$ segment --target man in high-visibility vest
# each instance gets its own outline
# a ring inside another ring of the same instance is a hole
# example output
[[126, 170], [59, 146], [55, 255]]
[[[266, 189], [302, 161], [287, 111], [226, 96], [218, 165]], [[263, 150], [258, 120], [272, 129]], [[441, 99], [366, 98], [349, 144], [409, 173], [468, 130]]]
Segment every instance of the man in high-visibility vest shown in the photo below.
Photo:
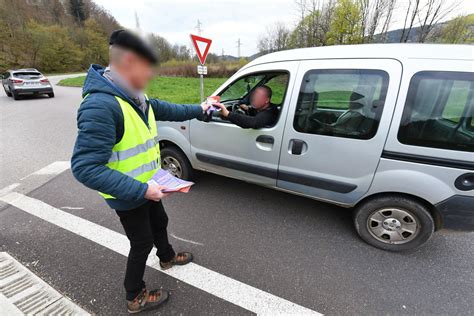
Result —
[[111, 208], [116, 210], [131, 246], [128, 258], [124, 284], [126, 291], [127, 308], [130, 313], [135, 313], [158, 306], [167, 300], [168, 292], [164, 290], [147, 290], [143, 278], [147, 257], [155, 244], [161, 268], [166, 270], [174, 265], [183, 265], [192, 261], [192, 253], [182, 252], [176, 254], [169, 242], [167, 231], [168, 218], [161, 201], [168, 194], [162, 193], [163, 187], [146, 184], [160, 167], [160, 153], [157, 135], [156, 121], [184, 121], [199, 117], [208, 107], [205, 103], [198, 105], [187, 105], [173, 104], [155, 99], [148, 99], [142, 91], [152, 77], [152, 65], [157, 62], [157, 57], [147, 43], [138, 36], [128, 30], [119, 30], [112, 33], [110, 40], [110, 65], [106, 68], [96, 65], [90, 67], [83, 88], [83, 101], [78, 111], [77, 120], [78, 132], [71, 163], [75, 178], [89, 188], [99, 191]]

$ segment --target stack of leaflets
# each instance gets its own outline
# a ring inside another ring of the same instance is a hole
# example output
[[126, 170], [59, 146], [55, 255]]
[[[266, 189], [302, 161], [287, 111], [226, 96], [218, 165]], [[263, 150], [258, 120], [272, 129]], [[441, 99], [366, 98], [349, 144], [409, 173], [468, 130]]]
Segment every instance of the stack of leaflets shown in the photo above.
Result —
[[213, 112], [213, 111], [217, 111], [221, 109], [220, 108], [213, 105], [215, 103], [219, 103], [220, 101], [220, 96], [211, 96], [206, 99], [206, 103], [210, 106], [209, 107], [207, 111], [207, 114], [209, 114]]
[[153, 185], [159, 185], [167, 187], [164, 191], [163, 189], [162, 192], [167, 193], [178, 192], [187, 193], [194, 184], [193, 182], [183, 180], [175, 177], [166, 170], [162, 169], [159, 169], [152, 178], [152, 179], [148, 181], [148, 184]]

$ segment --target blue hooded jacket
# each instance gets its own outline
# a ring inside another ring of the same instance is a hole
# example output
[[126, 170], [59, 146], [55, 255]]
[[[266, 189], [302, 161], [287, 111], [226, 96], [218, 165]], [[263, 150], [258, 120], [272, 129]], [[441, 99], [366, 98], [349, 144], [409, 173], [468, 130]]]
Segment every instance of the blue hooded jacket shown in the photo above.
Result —
[[[103, 76], [104, 68], [98, 65], [91, 65], [84, 84], [82, 96], [87, 96], [80, 106], [77, 116], [78, 133], [71, 161], [71, 169], [75, 178], [89, 188], [112, 195], [117, 199], [105, 199], [111, 208], [121, 211], [133, 209], [143, 204], [147, 201], [144, 197], [148, 185], [106, 166], [111, 155], [113, 146], [120, 141], [124, 133], [124, 120], [121, 108], [115, 96], [122, 98], [131, 104], [146, 124], [148, 113], [144, 114], [132, 100], [120, 89]], [[202, 113], [202, 108], [198, 105], [188, 105], [174, 104], [155, 99], [150, 99], [148, 104], [152, 107], [157, 121], [184, 121], [199, 117]]]

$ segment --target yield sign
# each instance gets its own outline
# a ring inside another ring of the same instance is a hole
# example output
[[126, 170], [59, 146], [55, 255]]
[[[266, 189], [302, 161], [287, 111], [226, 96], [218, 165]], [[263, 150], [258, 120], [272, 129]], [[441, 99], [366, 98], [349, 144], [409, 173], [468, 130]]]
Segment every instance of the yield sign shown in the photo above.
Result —
[[205, 62], [212, 42], [212, 40], [195, 35], [191, 34], [190, 36], [195, 50], [200, 61], [203, 66]]

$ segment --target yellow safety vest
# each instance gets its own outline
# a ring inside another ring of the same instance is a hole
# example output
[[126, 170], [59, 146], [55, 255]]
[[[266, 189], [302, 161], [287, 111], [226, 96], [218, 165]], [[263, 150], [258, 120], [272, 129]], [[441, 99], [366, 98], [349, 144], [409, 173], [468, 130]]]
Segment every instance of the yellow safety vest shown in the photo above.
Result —
[[[116, 170], [141, 182], [145, 183], [150, 180], [155, 173], [160, 169], [160, 151], [155, 117], [151, 105], [148, 111], [148, 127], [133, 107], [133, 106], [123, 99], [116, 97], [122, 111], [124, 120], [124, 132], [121, 140], [113, 147], [111, 156], [106, 166], [114, 170]], [[105, 199], [116, 199], [113, 196], [99, 192]]]

